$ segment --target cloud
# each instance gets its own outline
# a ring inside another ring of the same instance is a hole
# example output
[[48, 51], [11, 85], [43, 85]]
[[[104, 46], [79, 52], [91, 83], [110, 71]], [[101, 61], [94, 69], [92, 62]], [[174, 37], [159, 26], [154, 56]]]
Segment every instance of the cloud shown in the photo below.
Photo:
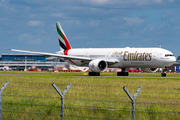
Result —
[[178, 28], [180, 27], [180, 14], [179, 10], [177, 11], [173, 10], [167, 13], [163, 13], [161, 17], [161, 20], [165, 23], [167, 23], [164, 25], [169, 26], [170, 26], [177, 29]]
[[55, 17], [64, 17], [64, 14], [62, 13], [51, 13], [50, 16]]
[[33, 45], [38, 45], [42, 43], [42, 38], [41, 40], [39, 35], [33, 35], [25, 33], [26, 34], [22, 34], [18, 36], [19, 40], [23, 43]]
[[39, 26], [43, 24], [43, 22], [41, 21], [29, 21], [28, 20], [27, 25], [32, 26]]
[[145, 21], [142, 19], [137, 18], [139, 17], [130, 18], [132, 17], [125, 17], [123, 18], [129, 26], [135, 26], [139, 25], [144, 24]]
[[100, 21], [98, 20], [91, 20], [89, 23], [90, 26], [94, 27], [99, 25]]
[[179, 7], [180, 1], [178, 0], [79, 0], [79, 2], [90, 6], [93, 7], [100, 7], [111, 8], [115, 8], [119, 9], [122, 8], [137, 9], [141, 9], [158, 8], [172, 8], [176, 6]]
[[102, 5], [105, 4], [109, 3], [109, 0], [90, 0], [91, 3], [96, 4]]
[[[50, 52], [52, 52], [56, 49], [56, 45], [58, 50], [57, 34], [55, 24], [56, 20], [60, 22], [64, 30], [72, 45], [78, 48], [79, 47], [123, 47], [134, 41], [133, 46], [137, 46], [137, 43], [143, 43], [140, 45], [144, 45], [143, 40], [148, 40], [149, 43], [156, 44], [157, 40], [164, 40], [164, 42], [168, 39], [174, 37], [174, 39], [179, 40], [178, 36], [180, 29], [180, 12], [178, 12], [180, 7], [180, 0], [67, 0], [0, 0], [0, 14], [1, 38], [7, 40], [7, 44], [18, 39], [16, 43], [20, 47], [22, 47], [21, 43], [26, 45], [27, 49], [30, 49], [41, 44], [44, 50], [43, 46], [52, 44], [53, 47], [46, 49]], [[115, 44], [109, 44], [112, 40]], [[90, 43], [86, 44], [86, 41], [90, 41]], [[95, 44], [97, 41], [99, 44]], [[95, 43], [92, 40], [96, 41]]]

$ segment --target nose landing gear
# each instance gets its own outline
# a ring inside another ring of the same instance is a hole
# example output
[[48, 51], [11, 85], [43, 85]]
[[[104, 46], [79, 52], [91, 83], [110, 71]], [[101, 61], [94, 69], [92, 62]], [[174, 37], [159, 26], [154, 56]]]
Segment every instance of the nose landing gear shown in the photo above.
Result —
[[161, 73], [161, 77], [166, 77], [166, 73], [164, 71], [167, 71], [168, 67], [164, 67], [166, 68], [164, 70], [163, 68], [163, 73]]
[[161, 77], [166, 77], [166, 73], [162, 72], [164, 73], [161, 73]]

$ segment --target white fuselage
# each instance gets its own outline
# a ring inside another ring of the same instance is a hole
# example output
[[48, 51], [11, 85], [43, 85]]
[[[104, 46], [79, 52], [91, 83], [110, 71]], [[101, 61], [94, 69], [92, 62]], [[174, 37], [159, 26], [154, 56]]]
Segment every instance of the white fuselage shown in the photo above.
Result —
[[[68, 55], [82, 57], [88, 57], [98, 59], [107, 60], [109, 59], [114, 60], [118, 60], [119, 62], [112, 64], [108, 64], [108, 67], [111, 68], [126, 68], [130, 67], [149, 68], [157, 68], [166, 67], [170, 66], [175, 63], [176, 60], [172, 52], [169, 51], [161, 48], [90, 48], [88, 49], [71, 49], [68, 51]], [[79, 60], [68, 60], [69, 63], [79, 66], [88, 66], [88, 64], [84, 63], [83, 63]]]

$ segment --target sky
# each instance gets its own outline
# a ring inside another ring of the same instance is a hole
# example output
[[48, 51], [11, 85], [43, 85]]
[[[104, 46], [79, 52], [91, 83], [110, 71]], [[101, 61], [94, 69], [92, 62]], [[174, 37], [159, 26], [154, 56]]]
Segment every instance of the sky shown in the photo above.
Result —
[[137, 47], [159, 47], [158, 43], [162, 43], [161, 47], [170, 51], [176, 56], [180, 56], [180, 7], [180, 0], [0, 0], [0, 54], [7, 53], [18, 53], [6, 50], [3, 48], [8, 48], [39, 51], [44, 52], [54, 53], [60, 50], [55, 23], [59, 21], [70, 43], [72, 48], [108, 48]]

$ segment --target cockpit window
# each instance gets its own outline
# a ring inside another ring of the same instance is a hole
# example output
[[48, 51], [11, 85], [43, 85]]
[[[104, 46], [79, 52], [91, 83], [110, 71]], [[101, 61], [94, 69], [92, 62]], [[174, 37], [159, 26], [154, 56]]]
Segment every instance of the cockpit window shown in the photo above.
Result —
[[175, 56], [172, 54], [165, 54], [165, 57], [171, 56]]

